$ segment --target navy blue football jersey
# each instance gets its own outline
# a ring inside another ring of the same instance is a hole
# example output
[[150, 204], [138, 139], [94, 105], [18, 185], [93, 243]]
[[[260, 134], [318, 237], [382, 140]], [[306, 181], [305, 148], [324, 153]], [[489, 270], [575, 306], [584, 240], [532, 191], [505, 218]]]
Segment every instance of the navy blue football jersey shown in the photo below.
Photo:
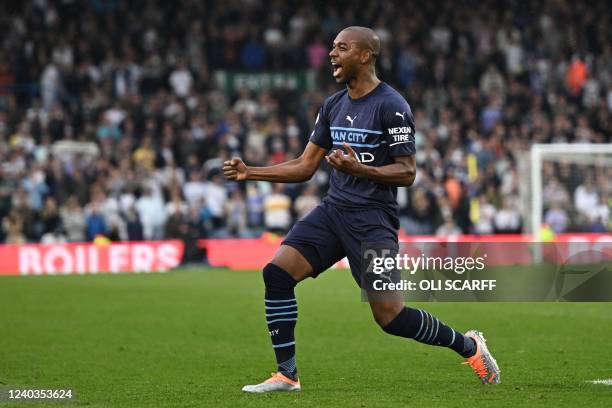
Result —
[[[354, 149], [362, 164], [379, 167], [393, 163], [393, 157], [411, 155], [415, 154], [414, 130], [414, 119], [408, 103], [397, 91], [382, 81], [373, 91], [358, 99], [351, 98], [346, 89], [335, 94], [326, 99], [317, 116], [314, 129], [310, 137], [310, 141], [327, 150], [342, 149], [345, 142]], [[383, 208], [397, 216], [398, 208], [396, 199], [397, 188], [347, 174], [334, 169], [331, 175], [330, 188], [324, 200], [334, 205], [349, 209]]]

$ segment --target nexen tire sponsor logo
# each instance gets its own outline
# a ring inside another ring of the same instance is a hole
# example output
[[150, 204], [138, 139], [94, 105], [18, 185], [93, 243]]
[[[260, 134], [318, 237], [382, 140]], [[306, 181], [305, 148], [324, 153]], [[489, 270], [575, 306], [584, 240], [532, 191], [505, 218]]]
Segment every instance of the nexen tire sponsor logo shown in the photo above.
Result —
[[392, 135], [394, 142], [407, 142], [412, 140], [410, 135], [404, 134], [400, 134], [402, 135]]
[[405, 127], [400, 127], [388, 128], [388, 133], [389, 135], [402, 134], [411, 134], [412, 132], [412, 128], [407, 126], [403, 126]]
[[388, 134], [392, 136], [394, 142], [388, 146], [393, 146], [399, 144], [411, 142], [413, 141], [412, 136], [412, 128], [407, 126], [403, 126], [405, 127], [400, 127], [388, 128]]

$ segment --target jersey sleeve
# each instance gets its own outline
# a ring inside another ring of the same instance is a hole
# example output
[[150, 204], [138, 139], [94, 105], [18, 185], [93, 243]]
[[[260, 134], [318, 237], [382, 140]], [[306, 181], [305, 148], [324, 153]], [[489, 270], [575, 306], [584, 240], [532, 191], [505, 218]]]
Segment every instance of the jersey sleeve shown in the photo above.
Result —
[[333, 145], [331, 135], [329, 122], [327, 108], [327, 100], [320, 109], [315, 120], [314, 128], [310, 136], [309, 141], [327, 150], [331, 149]]
[[410, 108], [407, 102], [402, 98], [398, 98], [390, 101], [383, 106], [382, 115], [383, 135], [391, 157], [414, 155], [416, 151], [414, 134], [415, 132], [414, 119]]

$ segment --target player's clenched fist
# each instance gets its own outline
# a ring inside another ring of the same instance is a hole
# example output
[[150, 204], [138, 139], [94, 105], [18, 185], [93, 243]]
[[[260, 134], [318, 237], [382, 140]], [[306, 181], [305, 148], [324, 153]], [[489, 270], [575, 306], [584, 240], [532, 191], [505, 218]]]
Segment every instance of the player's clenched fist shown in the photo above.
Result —
[[335, 150], [326, 157], [327, 162], [335, 169], [353, 175], [358, 175], [359, 165], [360, 167], [360, 162], [356, 153], [347, 143], [344, 143], [343, 146], [349, 154], [344, 154], [344, 152], [339, 149]]
[[246, 180], [248, 176], [248, 169], [244, 162], [239, 157], [235, 157], [230, 160], [224, 162], [223, 168], [223, 172], [226, 178], [230, 180], [241, 181]]

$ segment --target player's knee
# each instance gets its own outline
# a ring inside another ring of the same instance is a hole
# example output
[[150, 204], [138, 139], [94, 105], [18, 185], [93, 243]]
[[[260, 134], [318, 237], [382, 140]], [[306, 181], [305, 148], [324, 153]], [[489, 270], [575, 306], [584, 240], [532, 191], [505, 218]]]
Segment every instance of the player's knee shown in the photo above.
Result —
[[266, 289], [271, 290], [280, 290], [280, 291], [293, 289], [297, 283], [286, 271], [274, 264], [268, 263], [263, 269], [263, 278]]
[[392, 321], [393, 321], [402, 309], [403, 305], [392, 302], [378, 302], [372, 304], [372, 310], [373, 316], [377, 324], [383, 329]]

